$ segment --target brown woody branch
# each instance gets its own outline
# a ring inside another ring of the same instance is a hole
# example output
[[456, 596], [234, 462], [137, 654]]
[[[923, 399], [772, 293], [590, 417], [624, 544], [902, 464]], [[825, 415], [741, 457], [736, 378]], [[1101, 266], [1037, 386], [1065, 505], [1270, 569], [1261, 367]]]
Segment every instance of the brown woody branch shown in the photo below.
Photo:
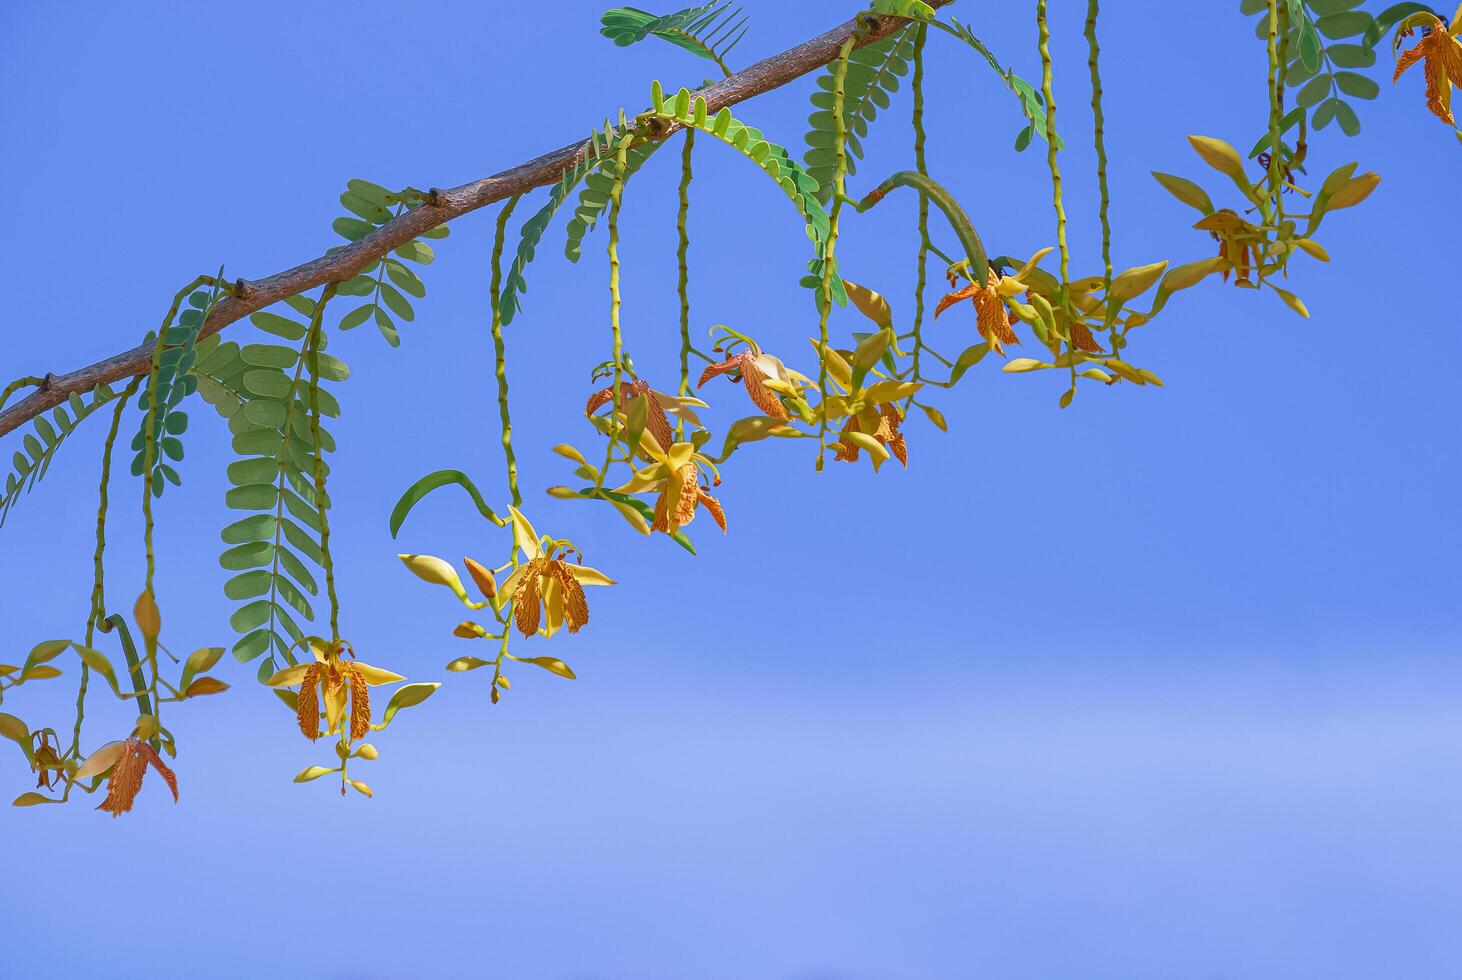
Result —
[[[202, 327], [200, 338], [212, 335], [239, 319], [286, 298], [323, 284], [348, 280], [361, 269], [436, 226], [493, 203], [558, 181], [584, 145], [580, 140], [483, 179], [449, 189], [434, 189], [429, 203], [394, 218], [362, 238], [334, 252], [261, 279], [240, 281], [233, 295], [217, 304]], [[865, 15], [767, 59], [701, 91], [711, 113], [774, 89], [831, 63], [861, 20], [866, 28], [858, 46], [880, 40], [904, 25], [903, 19]], [[0, 437], [67, 399], [71, 393], [85, 393], [99, 384], [145, 374], [150, 370], [154, 345], [146, 343], [66, 374], [47, 374], [40, 388], [0, 413]], [[671, 125], [654, 135], [665, 139], [680, 127]], [[953, 0], [929, 0], [932, 6], [943, 6]]]

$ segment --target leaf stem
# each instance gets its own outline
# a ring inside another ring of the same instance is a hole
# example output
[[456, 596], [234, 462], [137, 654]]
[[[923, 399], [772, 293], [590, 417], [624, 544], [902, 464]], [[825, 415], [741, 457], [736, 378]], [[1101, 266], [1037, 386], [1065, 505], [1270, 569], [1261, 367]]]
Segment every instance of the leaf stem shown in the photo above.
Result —
[[336, 291], [336, 283], [326, 284], [313, 312], [306, 341], [309, 374], [310, 424], [313, 447], [313, 470], [317, 511], [320, 519], [320, 542], [330, 610], [331, 646], [332, 651], [337, 648], [340, 638], [338, 621], [339, 605], [330, 546], [330, 535], [323, 454], [323, 443], [320, 426], [319, 381], [319, 351], [322, 344], [322, 318], [325, 307]]
[[833, 299], [832, 283], [835, 272], [835, 250], [839, 232], [840, 215], [846, 196], [847, 153], [846, 149], [847, 125], [845, 114], [845, 86], [850, 55], [858, 38], [857, 31], [841, 45], [834, 75], [834, 102], [833, 107], [835, 142], [834, 182], [827, 235], [821, 258], [819, 293], [819, 373], [818, 382], [820, 421], [818, 438], [819, 448], [815, 466], [818, 471], [823, 469], [827, 450], [828, 412], [828, 328]]
[[627, 155], [630, 139], [622, 134], [618, 140], [615, 167], [607, 223], [609, 270], [610, 320], [612, 335], [612, 349], [613, 371], [611, 390], [610, 434], [604, 464], [596, 477], [595, 486], [596, 492], [602, 489], [605, 477], [613, 459], [613, 451], [618, 438], [617, 414], [620, 407], [620, 393], [623, 374], [622, 350], [620, 270], [619, 247], [619, 218], [626, 175]]
[[518, 483], [517, 462], [511, 440], [512, 427], [509, 408], [509, 391], [504, 339], [502, 330], [501, 291], [502, 268], [501, 264], [507, 222], [520, 200], [518, 195], [508, 200], [498, 214], [491, 257], [490, 303], [491, 307], [491, 332], [494, 346], [495, 368], [501, 424], [501, 443], [504, 451], [507, 483], [512, 503], [517, 508], [523, 503]]

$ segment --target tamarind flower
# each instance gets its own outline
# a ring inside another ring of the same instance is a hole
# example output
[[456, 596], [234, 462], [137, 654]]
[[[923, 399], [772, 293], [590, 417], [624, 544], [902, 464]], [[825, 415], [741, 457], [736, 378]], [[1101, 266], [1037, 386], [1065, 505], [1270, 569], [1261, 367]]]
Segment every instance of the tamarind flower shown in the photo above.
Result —
[[589, 610], [583, 589], [585, 585], [614, 585], [613, 581], [598, 570], [563, 560], [571, 549], [549, 538], [540, 538], [527, 519], [516, 507], [510, 507], [516, 544], [527, 557], [498, 587], [498, 598], [511, 597], [514, 625], [527, 638], [542, 630], [546, 636], [551, 636], [561, 627], [566, 627], [570, 633], [577, 633], [589, 620]]
[[61, 771], [63, 767], [55, 746], [50, 743], [51, 731], [41, 730], [32, 734], [32, 742], [39, 739], [39, 745], [33, 745], [32, 758], [32, 771], [38, 774], [37, 788], [50, 789], [54, 782], [58, 784], [63, 781]]
[[[858, 462], [861, 447], [869, 451], [876, 472], [889, 453], [907, 469], [907, 449], [905, 440], [900, 430], [903, 418], [893, 404], [884, 404], [875, 408], [866, 409], [849, 417], [840, 434], [839, 442], [832, 444], [837, 461]], [[884, 454], [877, 452], [875, 447], [883, 447]]]
[[177, 803], [178, 793], [176, 776], [147, 742], [135, 737], [130, 737], [124, 741], [114, 741], [103, 746], [90, 755], [76, 771], [74, 778], [80, 781], [109, 771], [107, 796], [96, 809], [108, 811], [115, 817], [130, 811], [140, 790], [147, 767], [152, 766], [167, 784]]
[[[1004, 353], [1003, 345], [1020, 343], [1012, 327], [1019, 319], [1005, 307], [1004, 299], [1026, 290], [1026, 285], [1013, 277], [1002, 277], [992, 269], [988, 271], [987, 283], [983, 288], [975, 280], [945, 295], [937, 303], [934, 313], [936, 318], [948, 308], [965, 299], [971, 300], [977, 315], [977, 330], [996, 353]], [[951, 288], [956, 285], [957, 277], [953, 268], [948, 276]]]
[[1432, 12], [1417, 12], [1403, 20], [1398, 30], [1393, 48], [1417, 27], [1422, 27], [1423, 35], [1413, 47], [1401, 54], [1396, 63], [1393, 85], [1399, 80], [1400, 76], [1418, 61], [1423, 61], [1424, 67], [1426, 104], [1431, 112], [1446, 123], [1456, 126], [1451, 107], [1452, 88], [1462, 76], [1462, 46], [1456, 37], [1462, 28], [1462, 6], [1458, 7], [1450, 28]]
[[720, 363], [709, 365], [703, 372], [697, 384], [698, 389], [713, 377], [734, 372], [740, 375], [744, 387], [753, 403], [766, 415], [783, 422], [792, 420], [790, 414], [767, 383], [768, 379], [795, 388], [800, 376], [786, 368], [778, 358], [764, 353], [752, 343], [747, 349], [731, 355]]
[[673, 535], [682, 527], [693, 520], [698, 506], [704, 506], [724, 533], [726, 526], [724, 511], [719, 501], [709, 493], [709, 487], [700, 485], [696, 449], [693, 443], [682, 442], [673, 444], [667, 452], [658, 453], [644, 447], [652, 459], [650, 465], [636, 471], [631, 480], [615, 490], [621, 493], [638, 493], [656, 489], [658, 493], [651, 530]]
[[642, 397], [647, 405], [647, 415], [645, 429], [662, 449], [668, 447], [673, 440], [673, 432], [664, 407], [648, 383], [641, 379], [627, 384], [621, 383], [617, 393], [613, 384], [593, 394], [588, 400], [585, 411], [586, 416], [592, 416], [597, 409], [612, 401], [616, 410], [626, 410], [629, 402]]
[[1258, 256], [1258, 243], [1266, 239], [1263, 230], [1244, 219], [1231, 209], [1224, 208], [1215, 211], [1194, 224], [1195, 229], [1208, 231], [1219, 244], [1218, 257], [1225, 260], [1229, 265], [1221, 269], [1223, 281], [1227, 282], [1230, 269], [1236, 272], [1235, 286], [1251, 286], [1250, 273], [1255, 267]]
[[341, 660], [341, 649], [350, 649], [341, 641], [329, 650], [324, 640], [310, 637], [309, 644], [315, 659], [313, 663], [297, 664], [277, 672], [265, 683], [272, 687], [299, 687], [296, 703], [297, 719], [301, 732], [312, 741], [319, 738], [320, 701], [323, 697], [328, 735], [340, 731], [345, 716], [348, 690], [349, 700], [349, 737], [353, 740], [361, 738], [370, 730], [371, 714], [369, 687], [405, 680], [403, 675], [352, 660]]

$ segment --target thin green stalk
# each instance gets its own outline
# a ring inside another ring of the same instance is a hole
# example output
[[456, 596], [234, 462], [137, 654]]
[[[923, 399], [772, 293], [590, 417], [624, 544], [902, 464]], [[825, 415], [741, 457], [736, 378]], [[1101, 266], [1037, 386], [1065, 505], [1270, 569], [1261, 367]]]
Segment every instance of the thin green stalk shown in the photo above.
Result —
[[507, 222], [520, 200], [519, 196], [511, 197], [499, 212], [491, 256], [490, 302], [491, 306], [491, 330], [494, 347], [495, 367], [501, 423], [501, 442], [505, 457], [507, 483], [513, 505], [520, 508], [522, 501], [518, 483], [517, 463], [511, 440], [512, 427], [509, 409], [509, 389], [506, 368], [505, 345], [502, 330], [502, 316], [500, 307], [502, 270], [501, 262], [504, 246]]
[[[96, 525], [96, 545], [94, 553], [94, 580], [85, 635], [84, 646], [93, 648], [96, 626], [105, 615], [104, 573], [105, 529], [109, 503], [109, 486], [112, 452], [125, 408], [140, 386], [141, 377], [134, 377], [118, 398], [114, 407], [111, 424], [103, 446], [100, 481], [98, 495], [99, 501]], [[76, 716], [71, 745], [66, 754], [67, 757], [78, 757], [85, 703], [89, 682], [89, 666], [82, 660], [76, 707]]]
[[1038, 31], [1038, 46], [1042, 69], [1042, 92], [1046, 105], [1047, 160], [1052, 180], [1053, 203], [1057, 220], [1057, 239], [1060, 262], [1060, 274], [1064, 306], [1066, 284], [1069, 280], [1069, 252], [1066, 230], [1067, 222], [1063, 200], [1061, 176], [1057, 160], [1056, 131], [1056, 104], [1054, 99], [1052, 83], [1052, 62], [1049, 46], [1049, 29], [1047, 17], [1047, 0], [1037, 0], [1036, 15]]
[[619, 138], [607, 222], [609, 269], [610, 319], [612, 334], [612, 353], [613, 373], [609, 439], [604, 464], [596, 477], [595, 492], [602, 490], [604, 479], [613, 460], [613, 451], [618, 438], [617, 413], [620, 407], [620, 394], [623, 370], [622, 357], [621, 307], [619, 243], [619, 220], [625, 177], [629, 140], [622, 135]]
[[171, 306], [158, 331], [154, 348], [147, 389], [148, 409], [144, 423], [143, 507], [146, 568], [144, 592], [155, 595], [153, 587], [155, 568], [155, 556], [153, 542], [154, 521], [151, 504], [153, 493], [153, 463], [156, 457], [157, 443], [156, 422], [158, 409], [157, 392], [157, 379], [166, 332], [173, 321], [184, 298], [200, 285], [214, 281], [212, 277], [200, 275], [176, 294]]
[[[681, 343], [680, 357], [681, 377], [678, 393], [683, 397], [691, 393], [689, 359], [691, 351], [690, 328], [690, 306], [688, 292], [688, 264], [687, 259], [689, 242], [687, 227], [689, 204], [688, 194], [693, 175], [692, 166], [692, 156], [695, 134], [695, 128], [687, 128], [683, 148], [681, 164], [681, 181], [679, 187], [679, 209], [677, 217], [677, 226], [679, 241], [677, 253], [678, 267], [677, 285], [680, 304], [680, 321]], [[684, 419], [677, 419], [677, 439], [684, 436]]]
[[839, 219], [845, 196], [847, 164], [846, 148], [847, 126], [845, 115], [845, 85], [849, 58], [858, 36], [855, 31], [840, 48], [834, 76], [835, 167], [832, 203], [829, 215], [829, 228], [822, 256], [819, 313], [819, 373], [818, 386], [821, 415], [816, 469], [820, 471], [824, 465], [827, 448], [828, 414], [828, 327], [832, 304], [832, 286], [835, 264], [835, 251], [839, 230]]
[[25, 387], [33, 387], [40, 388], [45, 384], [45, 380], [37, 376], [24, 376], [8, 384], [0, 395], [0, 408], [4, 407], [9, 398], [17, 391]]
[[330, 609], [331, 651], [336, 650], [340, 637], [338, 621], [339, 609], [331, 552], [322, 440], [320, 424], [319, 383], [319, 351], [321, 344], [321, 324], [324, 310], [329, 300], [335, 295], [337, 284], [332, 282], [325, 287], [314, 309], [308, 332], [307, 344], [309, 367], [310, 426], [314, 450], [313, 470], [317, 511], [321, 522], [320, 540], [322, 560]]
[[1269, 164], [1267, 171], [1270, 202], [1273, 209], [1272, 223], [1277, 225], [1282, 215], [1282, 162], [1281, 142], [1282, 90], [1283, 82], [1278, 43], [1280, 28], [1280, 12], [1278, 0], [1268, 0], [1268, 26], [1267, 49], [1269, 64], [1269, 94], [1270, 102], [1269, 125]]
[[[930, 247], [928, 228], [929, 206], [927, 198], [921, 195], [919, 200], [918, 219], [919, 245], [916, 263], [915, 312], [913, 327], [912, 378], [918, 382], [920, 375], [920, 357], [923, 347], [921, 330], [925, 309], [925, 293], [927, 277], [927, 263]], [[923, 119], [924, 107], [923, 81], [924, 77], [923, 53], [927, 34], [927, 25], [921, 23], [916, 30], [913, 54], [912, 93], [912, 123], [914, 135], [913, 147], [916, 172], [927, 177], [928, 173], [925, 150], [926, 136]], [[905, 414], [909, 407], [906, 403]]]
[[1085, 31], [1089, 49], [1088, 63], [1090, 72], [1092, 95], [1091, 101], [1094, 123], [1094, 143], [1097, 161], [1096, 168], [1100, 196], [1099, 215], [1102, 232], [1102, 253], [1104, 268], [1104, 293], [1109, 292], [1113, 273], [1113, 265], [1111, 255], [1111, 228], [1109, 217], [1108, 157], [1105, 149], [1104, 130], [1103, 91], [1099, 67], [1100, 50], [1097, 33], [1099, 10], [1099, 0], [1089, 0]]

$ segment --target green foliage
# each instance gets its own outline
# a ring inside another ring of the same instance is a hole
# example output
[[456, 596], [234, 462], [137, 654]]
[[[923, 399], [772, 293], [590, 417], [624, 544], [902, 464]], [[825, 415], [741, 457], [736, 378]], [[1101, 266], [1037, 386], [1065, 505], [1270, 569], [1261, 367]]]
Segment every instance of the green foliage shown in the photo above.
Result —
[[[1360, 120], [1348, 99], [1371, 100], [1379, 95], [1379, 85], [1371, 78], [1353, 69], [1371, 68], [1376, 62], [1375, 45], [1393, 25], [1409, 13], [1431, 9], [1425, 4], [1410, 2], [1396, 3], [1375, 16], [1358, 8], [1359, 0], [1280, 0], [1280, 6], [1287, 17], [1285, 87], [1298, 88], [1294, 107], [1281, 122], [1281, 136], [1306, 117], [1315, 130], [1322, 130], [1334, 121], [1348, 137], [1360, 132]], [[1255, 24], [1256, 37], [1268, 41], [1268, 0], [1241, 0], [1240, 11], [1247, 15], [1259, 14]], [[1270, 148], [1270, 134], [1266, 132], [1251, 152], [1251, 158]], [[1282, 147], [1282, 158], [1288, 161], [1292, 155], [1289, 147]]]
[[[856, 50], [849, 56], [844, 87], [844, 106], [847, 129], [847, 174], [856, 173], [856, 160], [863, 157], [861, 139], [865, 137], [877, 111], [888, 107], [890, 94], [897, 90], [899, 78], [908, 72], [914, 46], [915, 28], [909, 27], [875, 43]], [[818, 200], [825, 206], [831, 201], [834, 168], [836, 160], [834, 104], [835, 66], [829, 66], [817, 79], [818, 90], [810, 97], [815, 110], [809, 118], [810, 129], [804, 137], [809, 147], [803, 157], [808, 174], [819, 183]]]
[[[785, 148], [765, 138], [762, 131], [735, 119], [729, 109], [724, 107], [713, 116], [709, 115], [705, 99], [682, 87], [675, 95], [666, 97], [658, 80], [652, 87], [652, 109], [641, 117], [675, 123], [707, 133], [736, 150], [754, 163], [775, 182], [792, 201], [803, 218], [806, 232], [818, 256], [824, 253], [829, 230], [829, 217], [819, 199], [820, 186], [816, 179], [795, 162]], [[847, 301], [840, 279], [834, 274], [834, 296], [840, 304]]]
[[[576, 186], [598, 167], [613, 160], [612, 156], [605, 158], [601, 141], [605, 138], [597, 129], [581, 149], [575, 162], [549, 191], [549, 200], [523, 224], [520, 230], [520, 239], [513, 262], [505, 275], [499, 310], [502, 325], [510, 324], [516, 314], [523, 309], [521, 295], [527, 292], [527, 284], [524, 272], [535, 256], [537, 247], [555, 213]], [[570, 258], [576, 258], [577, 248], [569, 252]]]
[[[159, 357], [156, 384], [157, 411], [153, 417], [153, 433], [156, 449], [150, 481], [152, 495], [160, 497], [167, 481], [180, 486], [180, 476], [167, 461], [180, 462], [185, 451], [180, 437], [188, 430], [189, 418], [181, 406], [182, 401], [197, 389], [197, 379], [190, 373], [196, 360], [196, 345], [199, 333], [209, 313], [221, 297], [222, 292], [216, 281], [209, 289], [197, 289], [187, 297], [188, 309], [181, 311], [175, 325], [167, 328], [160, 342], [162, 350]], [[140, 428], [130, 445], [135, 454], [129, 470], [133, 476], [141, 477], [146, 463], [147, 420], [152, 400], [145, 385], [138, 396], [138, 406], [143, 416]], [[156, 340], [156, 334], [149, 333], [147, 340]]]
[[[974, 34], [970, 28], [951, 17], [949, 25], [937, 20], [929, 20], [930, 25], [960, 40], [978, 52], [1003, 81], [1011, 93], [1015, 95], [1028, 122], [1027, 126], [1018, 133], [1014, 144], [1017, 151], [1024, 151], [1033, 137], [1046, 138], [1047, 120], [1044, 101], [1038, 90], [1010, 69], [1004, 68], [987, 45]], [[1058, 134], [1056, 144], [1058, 149], [1064, 146]]]
[[15, 451], [12, 457], [12, 467], [5, 480], [4, 491], [0, 496], [0, 527], [4, 524], [10, 510], [24, 493], [29, 492], [45, 475], [62, 442], [80, 422], [118, 396], [109, 385], [102, 383], [93, 388], [89, 401], [74, 393], [69, 396], [67, 404], [53, 409], [49, 417], [39, 416], [22, 438], [21, 445], [24, 451]]
[[670, 14], [658, 16], [633, 7], [613, 8], [603, 13], [601, 33], [619, 46], [628, 46], [651, 36], [658, 37], [717, 64], [728, 77], [732, 73], [723, 60], [747, 33], [749, 18], [727, 0], [686, 8]]
[[506, 523], [494, 513], [470, 478], [459, 470], [438, 470], [424, 476], [408, 488], [392, 510], [389, 521], [390, 530], [393, 539], [398, 535], [400, 528], [415, 505], [434, 490], [450, 485], [460, 486], [471, 498], [479, 513], [493, 523], [501, 526]]
[[[584, 179], [585, 186], [579, 195], [579, 204], [566, 230], [565, 256], [571, 261], [577, 262], [581, 255], [582, 239], [595, 225], [609, 205], [611, 189], [614, 183], [615, 158], [606, 154], [602, 159], [600, 168], [587, 174]], [[657, 140], [632, 145], [627, 152], [623, 179], [627, 181], [663, 143]]]
[[[220, 565], [234, 574], [225, 584], [226, 596], [241, 603], [230, 623], [241, 636], [232, 649], [241, 662], [268, 654], [258, 670], [263, 679], [275, 670], [275, 653], [294, 663], [288, 649], [305, 637], [297, 616], [308, 622], [315, 618], [309, 597], [319, 593], [314, 570], [324, 565], [318, 538], [321, 526], [314, 480], [308, 385], [302, 381], [303, 361], [300, 350], [276, 344], [219, 342], [215, 336], [201, 343], [196, 371], [199, 394], [227, 420], [236, 459], [227, 469], [230, 486], [224, 500], [231, 510], [252, 512], [222, 529], [222, 541], [229, 546], [220, 557]], [[307, 333], [306, 324], [271, 313], [255, 313], [252, 319], [257, 327], [267, 322], [278, 336], [284, 329], [278, 321], [288, 322], [301, 339]], [[322, 381], [339, 382], [349, 376], [345, 364], [322, 352], [319, 356]], [[339, 417], [339, 404], [323, 385], [318, 392], [322, 416]], [[306, 319], [314, 314], [314, 301], [298, 295], [285, 302]], [[334, 439], [321, 428], [322, 451], [334, 452]]]
[[[392, 256], [373, 262], [338, 287], [338, 295], [369, 297], [368, 301], [345, 313], [339, 322], [340, 330], [351, 330], [371, 319], [391, 347], [399, 346], [400, 340], [396, 319], [410, 323], [416, 317], [409, 297], [419, 299], [425, 296], [425, 286], [417, 274], [406, 262], [425, 265], [435, 260], [433, 250], [422, 238], [440, 239], [448, 235], [448, 227], [440, 224], [422, 236], [395, 249]], [[339, 201], [352, 214], [335, 219], [331, 227], [349, 242], [357, 241], [400, 214], [420, 206], [427, 196], [412, 189], [395, 192], [365, 180], [351, 179]], [[303, 339], [305, 327], [286, 318], [267, 315], [262, 323], [257, 317], [255, 322], [260, 328], [292, 341]]]

